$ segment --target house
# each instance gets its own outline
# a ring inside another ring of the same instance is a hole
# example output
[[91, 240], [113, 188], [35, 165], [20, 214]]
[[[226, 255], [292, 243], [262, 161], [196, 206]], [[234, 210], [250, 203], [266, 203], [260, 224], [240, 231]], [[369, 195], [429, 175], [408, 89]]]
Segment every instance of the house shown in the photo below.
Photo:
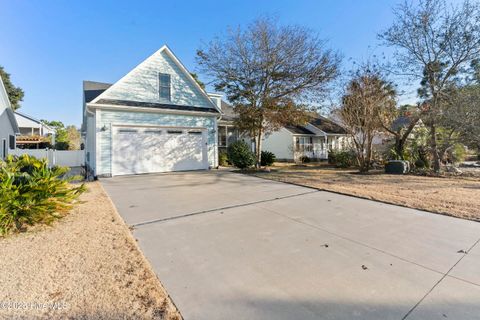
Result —
[[17, 147], [24, 149], [34, 149], [43, 148], [46, 146], [51, 146], [55, 145], [55, 135], [56, 133], [54, 129], [48, 126], [40, 120], [34, 118], [24, 113], [18, 112], [20, 111], [15, 111], [15, 117], [19, 127], [20, 135], [17, 139]]
[[333, 121], [322, 116], [318, 115], [304, 126], [287, 126], [266, 136], [263, 142], [263, 149], [274, 153], [279, 160], [292, 161], [300, 161], [305, 157], [314, 160], [324, 160], [328, 159], [328, 153], [333, 150], [341, 150], [347, 148], [350, 140], [344, 128]]
[[164, 46], [145, 60], [119, 80], [112, 84], [87, 81], [83, 83], [84, 96], [82, 133], [85, 145], [87, 170], [91, 176], [111, 176], [157, 172], [193, 170], [204, 170], [217, 166], [217, 120], [221, 115], [219, 106], [207, 94], [192, 77], [185, 67], [167, 46]]
[[[329, 150], [340, 150], [347, 147], [349, 139], [345, 129], [333, 121], [321, 116], [318, 116], [304, 126], [287, 126], [273, 133], [266, 135], [263, 141], [262, 149], [273, 152], [278, 160], [291, 161], [300, 161], [303, 157], [307, 157], [313, 160], [321, 160], [328, 159], [328, 154]], [[234, 122], [236, 115], [232, 106], [224, 101], [221, 101], [222, 118], [218, 122], [218, 142], [219, 152], [226, 149], [230, 144], [240, 139], [252, 143], [252, 150], [254, 150], [254, 142], [242, 135], [235, 129]]]
[[14, 113], [3, 82], [2, 78], [0, 76], [0, 159], [4, 159], [9, 153], [9, 151], [16, 149], [16, 135], [20, 134], [17, 122], [15, 118]]

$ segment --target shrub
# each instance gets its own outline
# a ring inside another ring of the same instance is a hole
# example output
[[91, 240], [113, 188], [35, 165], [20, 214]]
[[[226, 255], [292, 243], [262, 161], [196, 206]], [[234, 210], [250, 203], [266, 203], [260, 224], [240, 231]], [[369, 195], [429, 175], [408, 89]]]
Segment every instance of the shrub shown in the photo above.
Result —
[[227, 166], [229, 161], [228, 160], [228, 156], [226, 151], [220, 151], [219, 154], [219, 165], [222, 166]]
[[83, 184], [77, 187], [72, 187], [69, 182], [79, 177], [72, 177], [68, 179], [62, 179], [62, 176], [70, 169], [61, 167], [48, 168], [47, 161], [34, 158], [27, 155], [23, 155], [19, 157], [9, 156], [4, 162], [0, 162], [0, 235], [5, 235], [15, 229], [20, 230], [24, 228], [25, 224], [30, 225], [41, 223], [49, 224], [54, 220], [65, 215], [72, 206], [74, 202], [77, 198], [85, 189]]
[[311, 159], [307, 156], [302, 156], [301, 158], [300, 156], [300, 161], [303, 163], [310, 163], [311, 161]]
[[233, 143], [227, 148], [227, 152], [229, 161], [236, 167], [242, 169], [248, 168], [254, 165], [256, 160], [255, 161], [255, 156], [248, 145], [248, 144], [241, 140]]
[[60, 142], [56, 142], [55, 147], [56, 150], [68, 150], [69, 148], [69, 143], [64, 141], [58, 141]]
[[426, 165], [425, 161], [419, 158], [419, 159], [416, 160], [415, 163], [414, 162], [416, 168], [427, 168], [427, 163]]
[[464, 161], [466, 157], [467, 153], [465, 148], [462, 144], [458, 143], [457, 144], [456, 143], [450, 151], [449, 151], [447, 156], [449, 161], [452, 163], [458, 163]]
[[328, 157], [328, 162], [333, 165], [339, 168], [348, 168], [354, 165], [356, 161], [355, 153], [354, 152], [349, 150], [339, 151], [333, 151], [333, 150], [329, 152]]
[[262, 151], [261, 154], [261, 166], [271, 166], [275, 162], [276, 158], [274, 153], [267, 151]]

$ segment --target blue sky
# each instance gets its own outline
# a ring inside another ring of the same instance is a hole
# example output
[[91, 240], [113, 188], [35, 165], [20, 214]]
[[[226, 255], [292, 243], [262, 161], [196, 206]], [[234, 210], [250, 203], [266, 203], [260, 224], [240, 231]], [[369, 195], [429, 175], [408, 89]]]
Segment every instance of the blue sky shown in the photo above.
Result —
[[223, 32], [229, 26], [244, 25], [261, 15], [274, 15], [282, 24], [300, 24], [315, 30], [328, 41], [328, 46], [339, 51], [344, 57], [344, 65], [348, 65], [349, 57], [358, 62], [368, 58], [375, 49], [378, 53], [376, 34], [390, 25], [392, 18], [392, 7], [400, 0], [345, 0], [287, 1], [283, 0], [267, 1], [257, 0], [223, 1], [66, 1], [32, 0], [28, 1], [0, 0], [0, 63], [12, 76], [13, 83], [25, 89], [25, 96], [21, 111], [41, 119], [60, 120], [67, 124], [81, 125], [82, 80], [91, 80], [103, 82], [114, 82], [166, 43], [191, 71], [195, 71], [195, 51], [202, 43]]

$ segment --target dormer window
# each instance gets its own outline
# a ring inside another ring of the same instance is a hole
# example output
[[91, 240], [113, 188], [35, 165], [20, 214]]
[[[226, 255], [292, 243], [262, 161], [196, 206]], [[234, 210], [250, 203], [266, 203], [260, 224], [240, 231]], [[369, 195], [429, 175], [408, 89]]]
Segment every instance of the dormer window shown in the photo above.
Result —
[[170, 101], [171, 99], [171, 78], [170, 74], [159, 73], [159, 95], [160, 99]]

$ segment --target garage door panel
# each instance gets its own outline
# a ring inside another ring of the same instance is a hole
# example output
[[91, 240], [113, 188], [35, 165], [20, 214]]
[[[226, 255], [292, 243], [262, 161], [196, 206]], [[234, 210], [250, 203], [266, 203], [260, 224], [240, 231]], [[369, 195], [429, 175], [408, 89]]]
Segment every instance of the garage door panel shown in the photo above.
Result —
[[119, 127], [114, 130], [112, 153], [113, 175], [133, 174], [155, 172], [179, 171], [207, 169], [208, 167], [206, 137], [206, 130], [178, 128], [125, 128]]

